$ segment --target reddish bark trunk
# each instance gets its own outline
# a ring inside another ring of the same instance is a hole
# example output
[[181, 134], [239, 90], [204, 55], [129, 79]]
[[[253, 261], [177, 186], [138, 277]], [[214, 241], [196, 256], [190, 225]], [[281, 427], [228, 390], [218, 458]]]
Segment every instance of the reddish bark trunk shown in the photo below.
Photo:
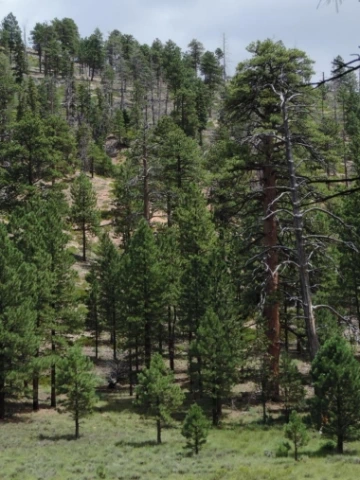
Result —
[[264, 214], [265, 218], [264, 225], [264, 244], [266, 251], [266, 262], [268, 278], [266, 286], [266, 295], [263, 313], [267, 324], [267, 337], [269, 342], [268, 351], [270, 356], [271, 368], [272, 373], [275, 380], [273, 387], [273, 396], [277, 397], [279, 394], [279, 388], [277, 379], [279, 371], [280, 343], [280, 322], [278, 292], [279, 284], [279, 276], [277, 270], [279, 259], [277, 245], [278, 245], [277, 218], [273, 213], [276, 209], [276, 199], [277, 195], [276, 186], [276, 173], [274, 167], [267, 165], [263, 170], [264, 202]]

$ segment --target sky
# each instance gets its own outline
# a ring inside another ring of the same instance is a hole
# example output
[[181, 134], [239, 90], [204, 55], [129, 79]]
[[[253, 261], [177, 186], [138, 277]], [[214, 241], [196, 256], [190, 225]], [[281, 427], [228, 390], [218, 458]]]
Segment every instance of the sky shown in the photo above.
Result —
[[329, 75], [331, 62], [335, 56], [340, 55], [347, 61], [353, 59], [352, 54], [360, 53], [360, 31], [359, 27], [360, 11], [360, 0], [343, 0], [337, 13], [334, 3], [317, 7], [319, 0], [0, 0], [0, 19], [12, 12], [17, 18], [20, 25], [30, 32], [36, 22], [49, 21], [54, 18], [70, 17], [75, 20], [82, 36], [88, 36], [97, 27], [106, 35], [112, 30], [117, 29], [126, 34], [131, 34], [141, 43], [151, 44], [156, 37], [165, 42], [170, 38], [185, 50], [189, 42], [194, 38], [202, 42], [207, 50], [213, 50], [223, 45], [223, 33], [226, 37], [229, 69], [229, 73], [233, 73], [238, 63], [249, 56], [245, 49], [250, 42], [270, 38], [274, 40], [282, 40], [287, 47], [302, 49], [316, 62], [314, 66], [315, 74], [314, 79], [321, 78], [323, 72]]

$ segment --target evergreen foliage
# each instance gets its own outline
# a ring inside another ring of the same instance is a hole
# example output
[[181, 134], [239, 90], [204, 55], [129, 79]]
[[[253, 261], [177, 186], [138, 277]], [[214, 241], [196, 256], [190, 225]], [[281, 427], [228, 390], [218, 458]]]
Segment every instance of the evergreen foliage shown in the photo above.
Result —
[[302, 381], [300, 373], [295, 363], [291, 359], [288, 354], [282, 354], [280, 361], [279, 382], [280, 390], [284, 404], [286, 421], [288, 422], [291, 409], [294, 408], [298, 408], [304, 400], [305, 394], [305, 390], [302, 384]]
[[184, 396], [180, 387], [175, 382], [173, 373], [167, 369], [160, 354], [154, 354], [151, 359], [150, 368], [145, 368], [143, 372], [139, 374], [138, 383], [136, 390], [138, 398], [136, 404], [144, 408], [148, 414], [152, 416], [156, 419], [157, 431], [157, 442], [159, 445], [162, 441], [161, 432], [164, 423], [171, 423], [171, 414], [179, 408], [183, 404]]
[[32, 265], [25, 262], [22, 254], [10, 239], [6, 227], [0, 223], [0, 242], [1, 246], [0, 253], [0, 296], [1, 300], [0, 311], [0, 419], [5, 419], [5, 402], [6, 396], [20, 388], [19, 382], [30, 370], [30, 363], [37, 349], [37, 338], [35, 333], [36, 313], [34, 299], [34, 290], [35, 272]]
[[83, 355], [79, 347], [76, 346], [69, 349], [66, 356], [61, 362], [59, 366], [59, 392], [65, 394], [66, 398], [62, 403], [66, 411], [70, 413], [75, 423], [75, 438], [78, 439], [80, 435], [80, 419], [85, 417], [92, 413], [96, 400], [95, 389], [97, 384], [97, 380], [93, 372], [93, 366], [89, 359]]
[[316, 394], [311, 406], [313, 419], [325, 435], [336, 436], [337, 440], [337, 451], [343, 454], [343, 446], [345, 441], [353, 438], [360, 421], [360, 371], [358, 362], [355, 358], [350, 345], [341, 336], [334, 336], [325, 342], [312, 364], [311, 373]]
[[289, 422], [285, 427], [284, 431], [285, 437], [293, 442], [294, 446], [294, 458], [297, 462], [298, 458], [298, 451], [299, 447], [304, 446], [308, 443], [309, 439], [308, 432], [307, 434], [306, 427], [301, 418], [296, 411], [292, 411]]
[[[142, 44], [131, 35], [114, 30], [106, 36], [98, 29], [84, 39], [73, 19], [63, 18], [35, 24], [30, 33], [30, 49], [14, 15], [9, 13], [0, 24], [0, 417], [8, 416], [20, 396], [32, 390], [33, 410], [39, 410], [50, 377], [50, 401], [53, 408], [57, 405], [58, 368], [67, 396], [67, 407], [74, 417], [78, 437], [79, 417], [92, 409], [94, 384], [89, 364], [78, 348], [67, 350], [71, 341], [94, 345], [98, 369], [109, 360], [115, 380], [109, 388], [124, 380], [132, 398], [136, 384], [138, 401], [156, 420], [160, 442], [162, 425], [181, 409], [182, 389], [188, 389], [190, 401], [210, 402], [213, 425], [220, 425], [224, 403], [236, 408], [248, 396], [262, 407], [264, 431], [271, 428], [268, 402], [278, 402], [288, 424], [286, 434], [296, 443], [295, 450], [306, 440], [300, 417], [290, 411], [310, 408], [314, 422], [323, 434], [337, 437], [337, 451], [343, 452], [343, 443], [357, 437], [359, 429], [359, 371], [356, 359], [360, 324], [359, 272], [359, 216], [360, 96], [357, 76], [340, 56], [335, 57], [330, 68], [335, 77], [314, 89], [310, 83], [313, 62], [300, 50], [269, 39], [250, 43], [247, 58], [239, 64], [232, 79], [226, 75], [227, 49], [208, 50], [198, 39], [191, 40], [185, 52], [171, 40]], [[182, 430], [196, 454], [206, 438], [208, 426], [200, 407], [192, 406]], [[94, 237], [93, 255], [87, 255], [90, 234]], [[322, 344], [309, 376], [304, 373]], [[77, 374], [85, 389], [73, 391]], [[75, 251], [82, 243], [82, 263]], [[81, 399], [82, 411], [76, 409], [76, 399]], [[311, 402], [304, 403], [305, 388]], [[278, 449], [283, 455], [289, 443]]]
[[193, 404], [189, 409], [183, 423], [181, 434], [186, 438], [187, 447], [197, 455], [202, 447], [206, 443], [209, 427], [209, 423], [201, 408], [197, 404]]
[[82, 248], [83, 256], [82, 254], [83, 261], [86, 261], [87, 242], [86, 233], [88, 232], [92, 234], [96, 233], [99, 225], [99, 218], [97, 208], [97, 201], [96, 196], [90, 181], [84, 173], [81, 173], [74, 181], [71, 187], [72, 206], [71, 207], [71, 218], [74, 224], [77, 225], [82, 235]]

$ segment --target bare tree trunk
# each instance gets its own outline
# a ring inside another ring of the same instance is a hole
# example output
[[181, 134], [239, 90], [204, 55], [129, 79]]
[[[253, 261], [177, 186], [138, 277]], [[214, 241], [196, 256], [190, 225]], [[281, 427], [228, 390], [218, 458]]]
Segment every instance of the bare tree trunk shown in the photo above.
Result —
[[162, 98], [161, 91], [162, 93], [161, 86], [161, 80], [159, 76], [158, 81], [157, 87], [158, 95], [158, 119], [162, 118], [161, 117], [161, 104]]
[[305, 248], [303, 232], [303, 213], [301, 209], [301, 205], [299, 193], [299, 187], [297, 179], [295, 165], [292, 152], [291, 136], [286, 99], [282, 98], [282, 112], [284, 123], [284, 129], [286, 149], [286, 157], [290, 181], [294, 229], [295, 233], [297, 256], [297, 260], [299, 271], [301, 292], [302, 306], [304, 314], [307, 337], [309, 344], [310, 355], [313, 360], [319, 348], [319, 342], [316, 330], [316, 326], [311, 294], [309, 273], [308, 266], [308, 259]]
[[268, 351], [270, 358], [270, 366], [273, 380], [272, 395], [275, 399], [279, 397], [279, 386], [278, 382], [280, 349], [280, 322], [278, 292], [279, 284], [279, 276], [277, 270], [279, 260], [278, 251], [277, 219], [275, 214], [277, 193], [276, 186], [276, 173], [275, 168], [271, 165], [272, 161], [272, 145], [270, 140], [268, 147], [269, 151], [267, 155], [267, 164], [263, 169], [264, 201], [264, 212], [265, 216], [264, 227], [264, 245], [267, 252], [266, 257], [266, 263], [268, 278], [265, 293], [265, 303], [263, 313], [267, 323], [267, 336], [269, 343]]
[[168, 115], [168, 109], [169, 95], [169, 91], [168, 86], [166, 90], [165, 106], [165, 115]]

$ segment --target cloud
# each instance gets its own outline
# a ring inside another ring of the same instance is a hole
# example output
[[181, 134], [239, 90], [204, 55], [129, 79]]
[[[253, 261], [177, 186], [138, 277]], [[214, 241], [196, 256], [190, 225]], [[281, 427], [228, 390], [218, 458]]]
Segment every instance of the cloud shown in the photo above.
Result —
[[156, 37], [165, 42], [169, 37], [185, 49], [192, 38], [196, 38], [204, 43], [207, 49], [213, 50], [222, 45], [222, 35], [226, 33], [229, 56], [229, 61], [234, 71], [236, 64], [247, 56], [245, 48], [251, 41], [268, 38], [283, 40], [288, 47], [297, 47], [306, 51], [316, 62], [315, 70], [319, 78], [322, 71], [329, 72], [331, 60], [340, 53], [345, 59], [350, 59], [350, 54], [358, 52], [358, 20], [360, 12], [360, 4], [354, 0], [343, 2], [338, 15], [334, 6], [323, 6], [317, 9], [318, 0], [165, 0], [1, 0], [0, 5], [0, 17], [4, 17], [10, 10], [16, 15], [21, 26], [26, 24], [28, 32], [37, 21], [48, 21], [55, 17], [70, 17], [76, 21], [83, 36], [89, 35], [97, 26], [106, 34], [115, 29], [131, 34], [142, 43], [151, 43]]

